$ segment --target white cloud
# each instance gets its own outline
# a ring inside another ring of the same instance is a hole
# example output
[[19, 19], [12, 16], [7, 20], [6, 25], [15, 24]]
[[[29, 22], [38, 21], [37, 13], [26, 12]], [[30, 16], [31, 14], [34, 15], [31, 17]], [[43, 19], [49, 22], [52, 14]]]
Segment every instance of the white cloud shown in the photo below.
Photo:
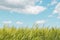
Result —
[[16, 24], [24, 24], [22, 22], [18, 21], [17, 20]]
[[47, 21], [43, 20], [39, 20], [34, 23], [38, 24], [43, 24]]
[[56, 0], [52, 0], [51, 3], [50, 3], [46, 6], [49, 6], [57, 4], [59, 2]]
[[20, 0], [5, 0], [6, 3], [16, 5], [20, 3]]
[[24, 12], [27, 13], [25, 12], [32, 14], [30, 13], [35, 14], [36, 14], [40, 13], [46, 9], [47, 8], [45, 8], [41, 6], [30, 6], [26, 7], [24, 10], [23, 8], [23, 12]]
[[41, 0], [0, 0], [0, 10], [8, 10], [13, 12], [24, 13], [32, 14], [36, 14], [40, 13], [46, 9], [47, 8], [42, 6], [38, 6], [34, 5], [37, 4], [35, 3]]
[[60, 14], [60, 4], [59, 2], [55, 8], [54, 12], [52, 13], [56, 13]]
[[58, 3], [57, 0], [52, 0], [51, 5], [57, 4]]
[[53, 13], [47, 17], [54, 17], [52, 16], [57, 14], [57, 17], [56, 18], [60, 19], [60, 2], [58, 3], [57, 4], [54, 10], [53, 9]]
[[11, 24], [13, 22], [11, 21], [3, 21], [3, 24]]
[[36, 1], [39, 1], [37, 0], [5, 0], [6, 3], [13, 5], [24, 5], [22, 6], [29, 5], [34, 5]]
[[49, 17], [53, 17], [52, 13], [51, 15], [47, 16]]
[[60, 19], [60, 16], [56, 17], [59, 19]]
[[53, 12], [53, 14], [58, 14], [58, 17], [56, 18], [60, 18], [60, 3], [58, 3]]
[[0, 5], [0, 10], [10, 10], [11, 8], [6, 7], [2, 5]]

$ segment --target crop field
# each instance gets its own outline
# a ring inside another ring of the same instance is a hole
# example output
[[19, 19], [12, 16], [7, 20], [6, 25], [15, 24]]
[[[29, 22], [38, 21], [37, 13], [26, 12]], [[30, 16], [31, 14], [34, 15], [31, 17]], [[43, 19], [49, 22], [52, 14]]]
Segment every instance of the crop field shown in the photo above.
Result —
[[20, 27], [22, 28], [9, 27], [6, 27], [0, 28], [0, 40], [60, 40], [60, 29], [58, 28], [40, 28], [37, 26], [38, 27], [27, 28], [29, 27], [24, 28]]

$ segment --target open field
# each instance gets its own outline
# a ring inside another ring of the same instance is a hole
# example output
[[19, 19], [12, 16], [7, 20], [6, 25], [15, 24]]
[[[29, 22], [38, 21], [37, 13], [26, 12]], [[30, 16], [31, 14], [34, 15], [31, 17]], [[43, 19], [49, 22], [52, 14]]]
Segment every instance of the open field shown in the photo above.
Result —
[[37, 27], [29, 28], [28, 27], [24, 28], [17, 28], [13, 27], [9, 28], [7, 27], [3, 27], [5, 28], [0, 28], [0, 40], [60, 40], [60, 29], [56, 28], [49, 28], [51, 29], [47, 28], [41, 28]]

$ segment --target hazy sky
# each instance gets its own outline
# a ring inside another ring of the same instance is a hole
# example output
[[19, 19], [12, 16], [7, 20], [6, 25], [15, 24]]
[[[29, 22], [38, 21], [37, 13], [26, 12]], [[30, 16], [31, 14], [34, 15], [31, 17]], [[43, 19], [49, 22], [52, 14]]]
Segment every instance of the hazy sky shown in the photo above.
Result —
[[16, 25], [25, 25], [23, 26], [28, 25], [30, 26], [34, 24], [34, 23], [37, 24], [42, 25], [40, 24], [45, 24], [45, 26], [50, 26], [48, 25], [53, 26], [60, 26], [60, 0], [0, 0], [0, 26], [4, 25], [2, 24]]

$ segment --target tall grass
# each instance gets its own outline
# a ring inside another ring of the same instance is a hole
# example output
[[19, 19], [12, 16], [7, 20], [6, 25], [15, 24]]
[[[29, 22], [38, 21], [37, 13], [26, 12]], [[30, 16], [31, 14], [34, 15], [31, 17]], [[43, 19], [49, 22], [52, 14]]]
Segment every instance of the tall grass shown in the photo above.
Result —
[[12, 28], [4, 26], [3, 28], [0, 28], [0, 40], [60, 40], [60, 29], [56, 28], [49, 28], [51, 29], [47, 28], [39, 28], [38, 26], [30, 28], [26, 27], [27, 28], [20, 28], [10, 27]]

